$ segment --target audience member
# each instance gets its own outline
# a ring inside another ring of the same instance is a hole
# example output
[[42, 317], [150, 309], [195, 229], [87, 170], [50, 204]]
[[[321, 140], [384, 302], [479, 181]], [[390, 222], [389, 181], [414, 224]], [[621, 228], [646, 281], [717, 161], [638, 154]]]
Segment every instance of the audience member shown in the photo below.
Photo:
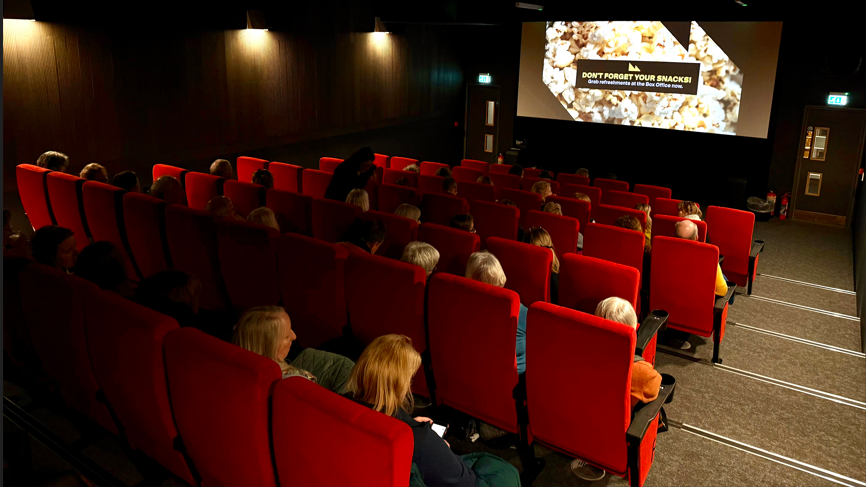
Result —
[[450, 194], [457, 197], [457, 184], [456, 180], [450, 177], [446, 177], [442, 183], [442, 192]]
[[122, 171], [115, 175], [112, 181], [112, 185], [116, 186], [129, 192], [133, 192], [140, 193], [141, 191], [139, 180], [135, 172], [131, 171]]
[[223, 159], [216, 159], [210, 166], [209, 171], [211, 175], [221, 177], [227, 180], [232, 179], [233, 175], [233, 168], [229, 160]]
[[452, 217], [449, 223], [449, 227], [469, 232], [470, 233], [476, 233], [474, 225], [474, 220], [471, 214], [459, 214]]
[[376, 168], [374, 161], [375, 157], [373, 151], [368, 147], [363, 147], [351, 155], [343, 162], [337, 166], [325, 194], [325, 198], [342, 202], [346, 201], [347, 196], [351, 190], [364, 188], [375, 174]]
[[412, 241], [407, 244], [401, 257], [401, 261], [416, 265], [424, 269], [428, 278], [436, 269], [441, 254], [431, 245], [427, 243], [416, 241]]
[[222, 196], [213, 197], [206, 205], [205, 210], [210, 213], [225, 220], [233, 221], [234, 220], [244, 220], [244, 218], [236, 213], [235, 207], [233, 203], [228, 197]]
[[[637, 231], [645, 235], [644, 230], [639, 220], [635, 217], [631, 215], [622, 215], [614, 222], [614, 226]], [[651, 249], [651, 240], [645, 238], [645, 244], [644, 253], [650, 253]]]
[[552, 256], [550, 286], [551, 303], [558, 304], [558, 288], [560, 263], [550, 235], [546, 230], [540, 227], [532, 227], [527, 230], [523, 237], [523, 241], [532, 245], [550, 249]]
[[254, 210], [248, 215], [247, 220], [254, 223], [270, 227], [280, 231], [279, 225], [277, 221], [276, 216], [272, 210], [266, 207], [261, 207]]
[[150, 192], [153, 197], [164, 200], [170, 204], [186, 205], [186, 198], [184, 189], [179, 180], [172, 176], [164, 175], [157, 179], [151, 187]]
[[401, 177], [394, 182], [395, 185], [410, 187], [411, 187], [411, 185], [409, 179], [405, 177]]
[[[677, 238], [695, 241], [698, 241], [698, 229], [696, 224], [689, 220], [680, 220], [675, 225], [675, 234]], [[715, 288], [715, 294], [718, 296], [723, 296], [727, 294], [728, 288], [727, 280], [718, 264], [717, 265], [717, 270]]]
[[80, 173], [80, 177], [86, 180], [99, 182], [107, 184], [109, 180], [107, 170], [102, 165], [95, 163], [90, 163], [83, 168]]
[[543, 170], [539, 173], [539, 179], [549, 180], [553, 180], [553, 176], [549, 171]]
[[378, 220], [371, 220], [363, 221], [356, 219], [346, 236], [344, 241], [338, 243], [338, 245], [343, 245], [351, 252], [375, 254], [378, 249], [386, 237], [386, 227], [384, 223]]
[[579, 192], [574, 194], [574, 198], [578, 200], [584, 201], [590, 203], [591, 203], [591, 200], [588, 195]]
[[421, 218], [421, 213], [420, 209], [414, 206], [409, 204], [403, 203], [397, 207], [394, 213], [395, 215], [414, 220], [420, 225], [421, 223], [420, 216]]
[[355, 205], [360, 207], [363, 212], [369, 211], [370, 206], [368, 193], [363, 189], [354, 189], [350, 191], [345, 201], [346, 203]]
[[3, 240], [4, 257], [29, 257], [29, 249], [30, 243], [26, 236], [14, 230], [12, 226], [12, 214], [10, 210], [3, 208], [3, 221], [4, 225]]
[[414, 172], [412, 173], [420, 174], [420, 167], [416, 164], [411, 164], [406, 166], [402, 169], [405, 171]]
[[257, 184], [263, 186], [268, 189], [272, 189], [274, 185], [274, 179], [273, 175], [269, 170], [265, 169], [259, 169], [254, 172], [252, 179], [252, 183]]
[[589, 178], [589, 173], [588, 169], [584, 168], [579, 168], [575, 173], [576, 175], [585, 177]]
[[208, 310], [199, 306], [202, 284], [200, 280], [194, 276], [185, 272], [177, 270], [164, 270], [150, 276], [141, 281], [135, 296], [135, 301], [142, 305], [175, 319], [181, 327], [193, 327], [227, 342], [231, 342], [234, 322], [227, 313]]
[[607, 179], [616, 180], [618, 178], [616, 174], [612, 172], [611, 172], [607, 174]]
[[36, 165], [53, 171], [65, 172], [69, 163], [69, 159], [67, 155], [61, 152], [53, 151], [47, 151], [38, 158]]
[[128, 278], [125, 262], [118, 248], [109, 241], [98, 241], [87, 246], [80, 252], [75, 267], [75, 274], [80, 277], [96, 284], [103, 290], [113, 292], [131, 300], [135, 294], [136, 284]]
[[677, 204], [678, 213], [678, 217], [683, 218], [687, 218], [691, 220], [702, 220], [702, 213], [700, 209], [694, 202], [690, 201], [682, 201]]
[[447, 178], [451, 178], [452, 174], [450, 169], [445, 167], [440, 167], [435, 171], [434, 176], [444, 177]]
[[552, 202], [547, 202], [543, 207], [544, 212], [553, 214], [561, 216], [563, 215], [560, 203]]
[[547, 197], [552, 195], [552, 191], [550, 183], [546, 181], [538, 181], [533, 184], [530, 191], [534, 193], [538, 194], [542, 196], [543, 204]]
[[646, 241], [645, 249], [648, 254], [651, 250], [651, 243], [652, 223], [652, 219], [650, 215], [651, 211], [651, 206], [648, 204], [638, 204], [634, 209], [642, 211], [646, 214], [646, 222], [644, 230]]
[[520, 165], [514, 164], [516, 165], [512, 165], [507, 174], [513, 175], [517, 175], [518, 177], [522, 178], [524, 173], [524, 168]]
[[36, 261], [71, 274], [79, 254], [76, 239], [72, 231], [63, 227], [46, 225], [35, 232], [31, 242], [32, 257]]
[[491, 178], [488, 176], [481, 175], [483, 176], [478, 177], [476, 181], [476, 183], [491, 185], [493, 185]]

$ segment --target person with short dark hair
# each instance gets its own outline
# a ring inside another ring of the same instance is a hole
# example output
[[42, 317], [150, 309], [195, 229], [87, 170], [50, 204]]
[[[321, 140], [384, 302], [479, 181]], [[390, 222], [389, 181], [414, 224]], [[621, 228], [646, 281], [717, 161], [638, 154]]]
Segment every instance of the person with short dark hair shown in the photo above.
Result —
[[469, 232], [470, 233], [476, 233], [474, 225], [474, 220], [471, 214], [459, 214], [453, 216], [450, 221], [449, 224], [450, 227]]
[[489, 185], [493, 185], [493, 183], [490, 177], [482, 175], [482, 176], [478, 177], [476, 181], [476, 183], [484, 184]]
[[524, 172], [524, 168], [520, 165], [515, 164], [509, 169], [507, 174], [516, 175], [521, 178], [523, 177]]
[[356, 219], [343, 241], [336, 244], [346, 246], [350, 252], [375, 254], [385, 239], [387, 230], [385, 224], [378, 220], [371, 220], [363, 221]]
[[549, 171], [543, 170], [539, 173], [539, 179], [552, 180], [553, 180], [553, 176]]
[[32, 257], [36, 261], [71, 274], [79, 255], [76, 239], [72, 231], [59, 226], [47, 225], [35, 231], [31, 243]]
[[372, 150], [368, 147], [364, 147], [358, 150], [336, 167], [324, 197], [328, 199], [344, 202], [352, 189], [363, 189], [375, 175], [376, 167], [374, 163], [375, 156]]
[[132, 298], [135, 293], [135, 285], [127, 276], [126, 265], [120, 252], [110, 241], [98, 241], [87, 246], [81, 251], [76, 263], [75, 270], [76, 275], [96, 284], [103, 290], [113, 292], [127, 298]]
[[221, 177], [227, 180], [232, 179], [233, 175], [233, 169], [231, 164], [229, 160], [223, 159], [217, 159], [210, 165], [209, 172], [212, 175]]
[[101, 182], [107, 184], [109, 179], [106, 168], [99, 164], [95, 163], [90, 163], [82, 169], [79, 176], [85, 180]]
[[457, 196], [457, 184], [456, 180], [450, 177], [446, 177], [443, 181], [442, 186], [443, 193], [447, 193], [452, 195]]
[[112, 181], [112, 185], [116, 186], [129, 192], [134, 192], [139, 193], [141, 192], [139, 180], [135, 172], [131, 171], [122, 171], [115, 175]]
[[252, 183], [260, 185], [266, 187], [264, 188], [272, 189], [274, 185], [274, 179], [273, 175], [269, 170], [265, 169], [259, 169], [254, 172], [252, 179]]
[[61, 152], [55, 151], [47, 151], [38, 158], [36, 165], [53, 171], [65, 172], [69, 164], [69, 159], [67, 155]]
[[395, 185], [409, 187], [411, 186], [409, 179], [405, 177], [402, 177], [397, 179], [394, 183]]
[[186, 205], [186, 198], [183, 186], [177, 178], [167, 175], [163, 175], [157, 179], [151, 187], [151, 196], [167, 201], [170, 204]]
[[450, 169], [445, 167], [440, 167], [435, 171], [434, 176], [444, 177], [446, 178], [450, 178], [452, 177], [452, 173]]

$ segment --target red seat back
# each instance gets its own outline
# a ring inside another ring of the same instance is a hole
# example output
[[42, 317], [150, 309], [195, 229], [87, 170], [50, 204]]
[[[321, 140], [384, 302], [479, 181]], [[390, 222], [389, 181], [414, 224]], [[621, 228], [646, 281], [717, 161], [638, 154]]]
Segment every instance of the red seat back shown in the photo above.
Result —
[[573, 198], [576, 193], [582, 193], [588, 196], [593, 209], [597, 208], [601, 204], [602, 196], [602, 192], [600, 188], [575, 184], [563, 184], [560, 196], [564, 196]]
[[110, 292], [90, 294], [85, 304], [86, 314], [87, 344], [96, 379], [131, 445], [143, 452], [180, 477], [194, 485], [194, 480], [183, 457], [172, 445], [178, 435], [169, 401], [162, 337], [179, 326], [174, 319], [139, 305]]
[[511, 169], [512, 165], [500, 164], [491, 164], [489, 170], [489, 174], [507, 174], [510, 169]]
[[500, 192], [505, 189], [519, 190], [521, 186], [521, 179], [519, 176], [505, 173], [501, 173], [492, 172], [492, 167], [489, 176], [496, 190]]
[[584, 255], [570, 254], [562, 257], [559, 278], [559, 305], [593, 315], [599, 303], [610, 297], [618, 297], [624, 299], [632, 304], [633, 308], [637, 309], [640, 284], [640, 272], [633, 267], [620, 264]]
[[155, 164], [152, 169], [153, 182], [156, 182], [160, 177], [165, 175], [174, 177], [183, 185], [185, 185], [185, 176], [189, 171], [183, 168], [161, 164]]
[[531, 168], [525, 168], [524, 171], [523, 177], [526, 178], [526, 177], [533, 178], [539, 178], [541, 173], [541, 172], [545, 171], [543, 169]]
[[[282, 487], [300, 486], [338, 486], [403, 485], [409, 480], [414, 447], [413, 433], [406, 423], [375, 411], [335, 394], [303, 378], [291, 377], [278, 383], [274, 390], [273, 411], [291, 411], [291, 414], [273, 414], [273, 441], [277, 472]], [[322, 451], [340, 460], [339, 464], [326, 468], [317, 468], [322, 459]]]
[[419, 160], [405, 157], [392, 156], [389, 161], [388, 167], [395, 170], [403, 170], [406, 166], [413, 165], [418, 165]]
[[456, 181], [461, 182], [476, 182], [478, 178], [484, 175], [483, 171], [476, 169], [467, 167], [459, 166], [455, 166], [452, 170], [452, 176]]
[[291, 232], [306, 235], [310, 235], [312, 231], [311, 218], [312, 204], [313, 198], [304, 194], [274, 189], [268, 189], [266, 192], [266, 206], [274, 211], [281, 233]]
[[201, 306], [210, 310], [223, 310], [226, 306], [225, 288], [220, 270], [217, 246], [217, 223], [210, 213], [178, 205], [168, 205], [165, 210], [166, 234], [171, 258], [174, 268], [196, 276], [202, 283], [200, 302]]
[[629, 192], [629, 183], [625, 181], [601, 178], [596, 178], [593, 182], [593, 186], [601, 189], [603, 193], [610, 190]]
[[147, 277], [169, 268], [168, 251], [168, 244], [165, 226], [165, 214], [166, 202], [140, 193], [125, 193], [123, 197], [123, 212], [125, 224], [126, 236], [130, 249], [143, 278]]
[[524, 228], [526, 228], [525, 219], [529, 211], [536, 211], [542, 209], [542, 199], [541, 195], [527, 191], [525, 191], [514, 189], [502, 189], [500, 192], [500, 199], [509, 199], [515, 203], [520, 210], [520, 225]]
[[279, 284], [277, 273], [277, 242], [280, 235], [278, 231], [272, 228], [244, 221], [221, 221], [218, 226], [218, 250], [220, 267], [231, 304], [240, 312], [251, 307], [275, 305], [280, 303]]
[[139, 273], [135, 263], [128, 252], [129, 246], [126, 235], [123, 208], [123, 196], [126, 191], [117, 187], [94, 181], [87, 181], [83, 186], [82, 194], [84, 207], [90, 231], [94, 241], [108, 241], [114, 245], [124, 262], [128, 278], [133, 279], [138, 279]]
[[409, 204], [420, 208], [420, 196], [418, 190], [413, 188], [386, 184], [378, 185], [378, 195], [379, 211], [387, 213], [393, 213], [402, 204]]
[[719, 248], [719, 253], [725, 257], [722, 265], [722, 269], [727, 277], [741, 286], [747, 286], [749, 259], [751, 248], [755, 216], [752, 212], [714, 206], [709, 206], [706, 210], [706, 226], [709, 232], [709, 238], [711, 243]]
[[471, 206], [471, 210], [477, 234], [484, 244], [489, 237], [499, 237], [504, 239], [513, 240], [517, 239], [518, 228], [520, 215], [520, 210], [516, 207], [507, 206], [502, 204], [479, 201], [474, 201]]
[[409, 187], [418, 188], [419, 182], [419, 176], [417, 173], [395, 169], [385, 169], [383, 176], [383, 184], [390, 184], [395, 185], [398, 180], [405, 177], [409, 182]]
[[237, 158], [236, 171], [237, 181], [251, 183], [253, 175], [256, 170], [268, 168], [268, 161], [261, 159], [243, 156]]
[[319, 170], [333, 174], [336, 169], [343, 161], [343, 159], [334, 158], [328, 157], [322, 157], [319, 161]]
[[346, 234], [350, 229], [354, 221], [362, 214], [362, 210], [359, 206], [347, 203], [337, 201], [322, 199], [314, 199], [312, 203], [312, 233], [313, 237], [327, 242], [334, 243], [343, 241]]
[[347, 251], [345, 247], [304, 236], [286, 233], [280, 237], [278, 254], [280, 289], [284, 306], [292, 321], [292, 326], [297, 335], [297, 340], [302, 346], [317, 348], [328, 341], [342, 336], [342, 330], [347, 322], [347, 313], [344, 282]]
[[531, 191], [531, 189], [535, 183], [541, 181], [545, 181], [549, 183], [551, 187], [551, 190], [554, 195], [560, 195], [560, 185], [558, 182], [534, 177], [524, 177], [521, 182], [521, 189], [525, 191]]
[[584, 244], [583, 255], [633, 267], [642, 273], [645, 237], [643, 233], [628, 229], [597, 223], [590, 223], [584, 231]]
[[578, 220], [574, 218], [547, 213], [539, 211], [530, 211], [527, 216], [526, 224], [528, 229], [534, 227], [539, 227], [543, 228], [550, 234], [552, 242], [558, 257], [560, 258], [567, 253], [573, 253], [577, 252], [578, 235], [580, 227]]
[[572, 197], [560, 196], [551, 196], [547, 198], [546, 202], [554, 202], [560, 204], [564, 216], [575, 218], [579, 221], [581, 230], [585, 229], [590, 220], [591, 210], [591, 203], [586, 201], [578, 200]]
[[602, 204], [597, 207], [593, 207], [592, 212], [592, 217], [596, 223], [608, 225], [614, 225], [617, 219], [622, 216], [627, 215], [633, 216], [639, 220], [642, 228], [645, 228], [647, 215], [643, 211], [617, 206], [616, 206]]
[[[436, 376], [437, 397], [442, 403], [502, 429], [515, 433], [519, 432], [513, 391], [518, 381], [515, 347], [520, 304], [519, 296], [512, 291], [461, 277], [445, 274], [436, 274], [430, 280], [429, 293], [430, 304], [428, 314], [431, 357]], [[484, 347], [478, 347], [477, 343], [484, 343]]]
[[652, 207], [651, 218], [658, 214], [673, 216], [678, 216], [678, 205], [682, 200], [658, 197]]
[[641, 194], [625, 192], [613, 190], [605, 191], [602, 198], [603, 204], [633, 209], [639, 204], [648, 204], [649, 200], [647, 196]]
[[204, 210], [208, 202], [212, 199], [223, 194], [223, 185], [225, 181], [222, 177], [196, 172], [189, 172], [186, 178], [186, 194], [189, 207], [200, 210]]
[[223, 190], [225, 196], [231, 200], [238, 215], [246, 218], [252, 211], [265, 205], [266, 188], [260, 185], [246, 182], [229, 180], [225, 181]]
[[78, 249], [81, 250], [89, 244], [89, 232], [85, 216], [82, 197], [82, 190], [85, 180], [75, 176], [55, 171], [47, 173], [46, 180], [49, 197], [55, 219], [57, 225], [69, 229], [74, 233]]
[[506, 276], [505, 288], [510, 289], [518, 293], [523, 304], [528, 306], [537, 301], [550, 302], [550, 279], [552, 256], [548, 249], [524, 243], [507, 240], [495, 237], [487, 238], [486, 244], [489, 251], [498, 259], [502, 266]]
[[388, 167], [388, 161], [390, 156], [382, 154], [374, 153], [374, 165], [379, 168], [384, 169]]
[[444, 177], [429, 175], [422, 175], [419, 178], [418, 185], [419, 191], [423, 193], [444, 193], [442, 186], [445, 179]]
[[274, 184], [273, 189], [293, 192], [297, 193], [301, 192], [302, 178], [303, 167], [284, 163], [274, 162], [270, 162], [267, 169], [272, 173], [274, 180]]
[[[618, 475], [624, 475], [628, 470], [626, 434], [630, 421], [630, 384], [636, 338], [634, 328], [577, 311], [544, 303], [537, 303], [528, 310], [528, 325], [532, 330], [526, 352], [527, 363], [531, 363], [532, 374], [527, 381], [527, 402], [532, 433], [538, 440], [572, 456], [578, 457]], [[581, 387], [575, 387], [567, 378], [581, 377]], [[593, 400], [586, 400], [586, 390], [593, 390]], [[569, 421], [574, 417], [587, 419], [583, 421]]]
[[466, 199], [470, 206], [476, 201], [484, 201], [494, 203], [496, 200], [496, 192], [493, 185], [471, 182], [458, 182], [458, 195], [463, 198]]
[[590, 186], [590, 181], [589, 177], [583, 176], [579, 176], [575, 174], [565, 173], [558, 173], [555, 180], [561, 184], [574, 184], [581, 185]]
[[387, 231], [385, 239], [375, 254], [394, 259], [400, 260], [407, 244], [418, 239], [418, 225], [417, 221], [392, 214], [376, 211], [369, 211], [361, 214], [359, 218], [363, 221], [372, 220], [378, 220], [384, 223]]
[[[652, 232], [652, 239], [657, 236], [676, 237], [675, 227], [676, 223], [682, 220], [686, 220], [686, 218], [682, 218], [675, 216], [660, 214], [653, 217]], [[706, 242], [708, 226], [706, 222], [697, 220], [692, 220], [698, 229], [698, 240], [702, 242]]]
[[423, 161], [420, 165], [420, 174], [423, 176], [431, 176], [435, 175], [435, 172], [441, 168], [451, 169], [450, 165], [434, 162], [427, 161]]
[[369, 210], [379, 210], [378, 201], [378, 188], [379, 184], [376, 179], [370, 179], [366, 185], [363, 189], [367, 192], [369, 201]]
[[314, 198], [323, 198], [330, 183], [333, 174], [322, 171], [309, 169], [305, 169], [302, 173], [303, 184], [302, 185], [303, 194], [309, 195]]
[[469, 205], [465, 199], [447, 194], [424, 193], [421, 202], [422, 222], [427, 223], [434, 223], [447, 226], [453, 216], [461, 214], [467, 214], [469, 211]]
[[21, 164], [16, 167], [16, 176], [19, 195], [26, 214], [30, 221], [33, 228], [38, 229], [44, 226], [54, 224], [47, 188], [46, 176], [51, 170], [28, 164]]
[[203, 485], [245, 485], [272, 486], [276, 484], [270, 437], [270, 401], [272, 388], [281, 377], [280, 369], [276, 362], [210, 336], [195, 328], [183, 328], [169, 332], [164, 338], [165, 360], [172, 411], [186, 450], [201, 475]]
[[488, 175], [490, 170], [490, 164], [484, 161], [475, 160], [467, 159], [462, 159], [460, 166], [469, 168], [481, 171], [483, 175]]
[[454, 228], [430, 223], [423, 223], [419, 229], [418, 236], [419, 241], [428, 243], [439, 251], [440, 257], [437, 267], [439, 272], [443, 272], [461, 276], [465, 275], [466, 265], [471, 254], [480, 250], [480, 239], [478, 235]]
[[671, 198], [672, 192], [670, 188], [640, 184], [635, 184], [633, 188], [633, 193], [645, 195], [648, 197], [650, 206], [654, 209], [655, 207], [655, 202], [657, 198], [664, 198], [668, 199]]

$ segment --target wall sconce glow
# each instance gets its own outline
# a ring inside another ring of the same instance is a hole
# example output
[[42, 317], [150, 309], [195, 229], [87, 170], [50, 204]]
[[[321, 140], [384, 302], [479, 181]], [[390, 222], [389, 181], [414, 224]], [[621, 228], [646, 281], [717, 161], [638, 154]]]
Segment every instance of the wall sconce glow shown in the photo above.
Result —
[[254, 30], [260, 30], [267, 31], [265, 19], [261, 11], [247, 10], [247, 29]]
[[390, 33], [384, 23], [384, 22], [381, 21], [379, 17], [376, 17], [374, 21], [375, 23], [374, 29], [374, 33], [381, 34], [390, 34]]

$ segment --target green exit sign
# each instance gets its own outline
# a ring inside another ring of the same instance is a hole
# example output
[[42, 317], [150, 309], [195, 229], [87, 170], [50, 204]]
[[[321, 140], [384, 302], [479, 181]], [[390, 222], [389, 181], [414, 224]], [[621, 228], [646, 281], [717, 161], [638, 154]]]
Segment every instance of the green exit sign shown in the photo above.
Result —
[[831, 92], [828, 97], [828, 102], [827, 100], [828, 105], [837, 105], [842, 106], [847, 105], [848, 97], [848, 93], [837, 93]]
[[487, 84], [491, 83], [492, 79], [491, 75], [488, 73], [479, 73], [478, 78], [478, 82], [481, 83]]

